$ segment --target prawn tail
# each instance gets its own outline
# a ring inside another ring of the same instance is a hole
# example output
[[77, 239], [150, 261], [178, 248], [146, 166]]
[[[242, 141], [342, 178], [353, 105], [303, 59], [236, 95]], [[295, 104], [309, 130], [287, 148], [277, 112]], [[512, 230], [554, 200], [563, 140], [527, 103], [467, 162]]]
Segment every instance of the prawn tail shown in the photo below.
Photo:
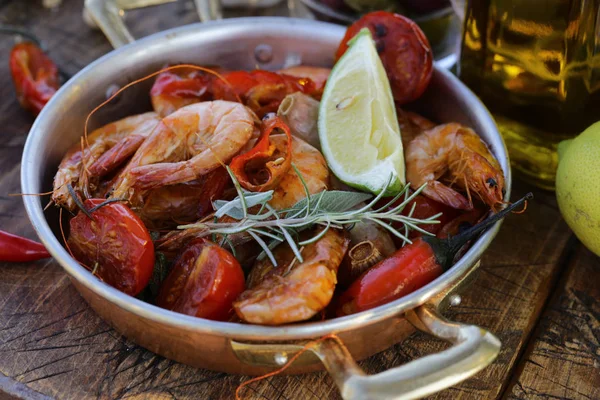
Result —
[[449, 187], [438, 181], [430, 181], [427, 185], [422, 193], [431, 199], [456, 209], [465, 210], [472, 210], [473, 206], [471, 202], [461, 194], [457, 192]]

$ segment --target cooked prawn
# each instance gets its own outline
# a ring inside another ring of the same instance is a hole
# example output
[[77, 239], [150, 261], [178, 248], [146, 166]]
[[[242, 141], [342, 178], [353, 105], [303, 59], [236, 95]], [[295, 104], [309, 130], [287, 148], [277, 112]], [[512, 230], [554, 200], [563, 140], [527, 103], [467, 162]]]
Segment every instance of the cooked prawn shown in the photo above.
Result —
[[64, 207], [72, 212], [76, 208], [75, 203], [66, 186], [70, 184], [87, 197], [92, 188], [89, 187], [90, 181], [104, 176], [118, 167], [137, 150], [159, 123], [160, 119], [154, 111], [143, 114], [127, 117], [118, 121], [110, 123], [96, 130], [89, 135], [86, 140], [72, 146], [63, 159], [60, 164], [53, 183], [54, 189], [52, 200], [56, 205]]
[[409, 143], [421, 133], [426, 130], [431, 129], [436, 126], [436, 124], [416, 113], [404, 110], [397, 106], [396, 105], [396, 110], [403, 146], [405, 150]]
[[[320, 152], [299, 138], [293, 137], [292, 146], [292, 159], [295, 166], [301, 173], [311, 195], [319, 193], [328, 188], [329, 172], [326, 163]], [[307, 196], [302, 182], [293, 168], [284, 175], [279, 184], [274, 190], [273, 197], [269, 203], [273, 208], [279, 210], [289, 208]], [[174, 253], [192, 238], [204, 236], [203, 229], [191, 228], [169, 233], [159, 241], [158, 247], [164, 252]], [[252, 239], [247, 233], [229, 235], [229, 240], [235, 244], [236, 249]], [[283, 134], [275, 134], [270, 136], [270, 143], [282, 150], [286, 146], [287, 136]], [[229, 220], [229, 216], [223, 216], [219, 222], [225, 222]]]
[[250, 110], [241, 104], [227, 101], [212, 101], [192, 104], [182, 108], [164, 118], [154, 132], [138, 150], [117, 181], [112, 197], [132, 199], [136, 191], [144, 191], [160, 187], [193, 181], [231, 160], [247, 143], [253, 135], [255, 116]]
[[348, 241], [341, 232], [330, 228], [318, 241], [303, 247], [301, 251], [303, 262], [297, 260], [289, 246], [285, 243], [275, 248], [273, 254], [278, 264], [276, 269], [268, 259], [257, 261], [254, 266], [248, 278], [247, 285], [248, 289], [240, 295], [233, 305], [234, 309], [239, 317], [246, 322], [268, 325], [277, 325], [305, 320], [310, 318], [325, 308], [331, 300], [337, 281], [337, 271], [348, 246]]
[[[329, 171], [325, 159], [319, 151], [301, 139], [293, 136], [292, 143], [292, 163], [298, 169], [304, 180], [311, 195], [319, 193], [327, 189], [329, 181]], [[306, 197], [306, 192], [300, 178], [293, 168], [285, 174], [277, 187], [274, 191], [273, 197], [269, 204], [276, 209], [284, 209], [292, 206]], [[284, 134], [271, 135], [271, 141], [275, 146], [283, 148], [287, 139]]]
[[213, 211], [212, 201], [221, 198], [228, 185], [232, 185], [228, 174], [224, 168], [218, 168], [198, 179], [189, 182], [166, 186], [151, 190], [144, 198], [143, 204], [132, 208], [148, 228], [155, 229], [173, 228], [178, 225], [194, 222]]
[[[457, 123], [448, 123], [425, 131], [410, 142], [405, 152], [407, 170], [406, 175], [414, 189], [427, 183], [423, 193], [430, 198], [454, 208], [468, 210], [473, 209], [472, 192], [476, 194], [484, 203], [493, 208], [503, 202], [504, 178], [501, 167], [486, 145], [474, 131]], [[466, 191], [467, 198], [439, 180], [447, 174], [449, 182]]]

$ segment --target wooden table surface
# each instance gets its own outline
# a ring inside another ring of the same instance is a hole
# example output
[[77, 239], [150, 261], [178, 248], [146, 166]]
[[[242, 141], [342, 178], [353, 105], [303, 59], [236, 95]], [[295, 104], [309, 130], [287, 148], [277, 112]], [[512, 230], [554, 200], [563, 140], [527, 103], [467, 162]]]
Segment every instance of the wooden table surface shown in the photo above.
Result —
[[[497, 238], [484, 256], [476, 279], [462, 298], [462, 303], [447, 312], [451, 319], [486, 327], [502, 341], [502, 352], [493, 364], [461, 384], [431, 397], [438, 399], [600, 399], [600, 261], [577, 241], [561, 218], [552, 193], [536, 190], [517, 180], [514, 186], [514, 198], [532, 189], [536, 196], [525, 214], [508, 216]], [[53, 260], [24, 264], [0, 263], [0, 398], [57, 399], [125, 398], [134, 399], [230, 399], [239, 384], [248, 378], [192, 368], [158, 356], [128, 341], [105, 324], [80, 297], [59, 265]], [[20, 26], [32, 31], [46, 43], [51, 56], [65, 72], [72, 75], [111, 48], [102, 34], [87, 27], [81, 20], [82, 1], [67, 0], [56, 10], [43, 9], [41, 1], [0, 1], [0, 23]], [[35, 238], [20, 199], [7, 194], [19, 192], [19, 166], [22, 149], [33, 118], [17, 105], [6, 62], [14, 38], [2, 35], [0, 42], [0, 229]], [[326, 372], [307, 375], [275, 377], [251, 384], [242, 394], [248, 399], [336, 399], [340, 396]], [[359, 363], [369, 373], [375, 373], [445, 348], [445, 344], [417, 332], [407, 340]], [[181, 1], [161, 8], [137, 11], [127, 17], [136, 37], [197, 20], [191, 1]]]

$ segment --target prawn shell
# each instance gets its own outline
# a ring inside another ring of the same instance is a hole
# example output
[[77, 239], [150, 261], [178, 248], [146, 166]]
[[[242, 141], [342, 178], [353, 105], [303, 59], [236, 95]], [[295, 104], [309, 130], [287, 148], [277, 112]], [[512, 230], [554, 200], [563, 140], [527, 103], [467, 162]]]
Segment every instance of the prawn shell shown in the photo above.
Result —
[[[411, 182], [411, 187], [415, 189], [427, 183], [422, 193], [431, 199], [457, 209], [470, 210], [474, 208], [473, 201], [480, 199], [487, 205], [493, 208], [503, 203], [503, 194], [505, 181], [502, 169], [486, 144], [476, 132], [458, 123], [448, 123], [424, 131], [411, 141], [405, 149], [406, 171], [407, 180]], [[457, 189], [461, 189], [465, 193], [460, 193]]]
[[[328, 189], [330, 174], [325, 160], [322, 154], [316, 149], [301, 139], [292, 136], [292, 160], [294, 165], [303, 177], [310, 195], [316, 194]], [[274, 190], [273, 197], [269, 204], [276, 209], [280, 210], [292, 207], [299, 201], [305, 198], [306, 194], [304, 185], [296, 172], [292, 167], [283, 177], [279, 184]], [[272, 143], [279, 147], [285, 145], [286, 136], [280, 134], [271, 136]]]
[[303, 262], [298, 261], [287, 243], [278, 246], [273, 253], [278, 266], [276, 267], [267, 259], [257, 261], [247, 280], [249, 289], [242, 293], [233, 304], [236, 314], [245, 322], [267, 325], [280, 325], [309, 319], [325, 308], [331, 301], [337, 281], [337, 270], [348, 247], [349, 240], [339, 231], [330, 228], [318, 241], [302, 247]]
[[194, 181], [227, 163], [242, 150], [253, 135], [255, 116], [248, 108], [238, 103], [216, 100], [216, 101], [196, 103], [184, 107], [162, 119], [158, 126], [137, 151], [115, 184], [113, 197], [130, 199], [134, 205], [139, 207], [145, 191], [165, 186]]
[[99, 179], [117, 169], [134, 154], [159, 123], [160, 119], [156, 113], [149, 112], [142, 114], [130, 116], [107, 124], [95, 130], [84, 139], [74, 144], [68, 151], [63, 158], [54, 177], [52, 201], [57, 205], [74, 212], [76, 206], [66, 186], [70, 184], [85, 197], [93, 197], [92, 193], [97, 190], [99, 186], [103, 186]]

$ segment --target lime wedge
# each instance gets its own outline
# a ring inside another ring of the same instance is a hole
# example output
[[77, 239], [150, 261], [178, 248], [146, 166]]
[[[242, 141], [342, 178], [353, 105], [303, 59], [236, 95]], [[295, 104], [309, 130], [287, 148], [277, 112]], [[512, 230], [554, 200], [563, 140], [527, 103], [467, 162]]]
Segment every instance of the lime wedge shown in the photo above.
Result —
[[318, 127], [322, 150], [332, 172], [342, 181], [351, 186], [377, 194], [381, 192], [390, 180], [386, 195], [393, 195], [399, 192], [405, 184], [405, 167], [402, 142], [392, 94], [386, 73], [375, 47], [370, 31], [364, 28], [349, 42], [349, 48], [335, 65], [327, 81], [319, 110]]

